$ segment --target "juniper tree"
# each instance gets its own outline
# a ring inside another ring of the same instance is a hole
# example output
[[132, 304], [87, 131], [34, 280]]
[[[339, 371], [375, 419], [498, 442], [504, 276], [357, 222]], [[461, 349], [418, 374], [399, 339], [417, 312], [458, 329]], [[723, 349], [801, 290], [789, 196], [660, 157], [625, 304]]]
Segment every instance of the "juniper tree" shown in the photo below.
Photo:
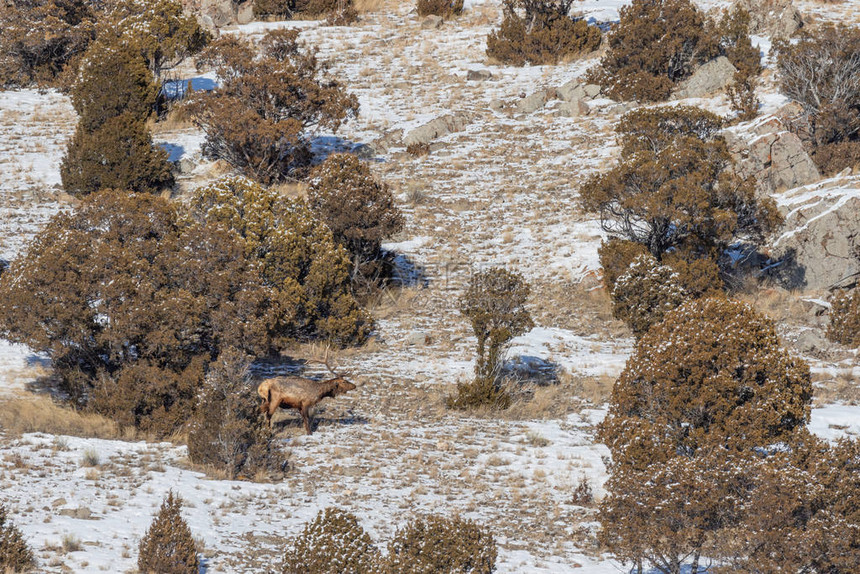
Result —
[[330, 507], [320, 511], [314, 519], [305, 526], [301, 533], [288, 543], [282, 570], [282, 574], [369, 574], [376, 572], [375, 568], [378, 552], [370, 537], [359, 523], [355, 515], [337, 508]]
[[[621, 152], [618, 164], [607, 172], [594, 176], [583, 185], [581, 193], [584, 208], [600, 214], [602, 228], [615, 237], [641, 244], [659, 261], [675, 259], [690, 263], [697, 260], [717, 261], [724, 250], [732, 243], [738, 241], [758, 243], [782, 221], [773, 199], [756, 198], [753, 182], [741, 180], [732, 169], [732, 160], [724, 140], [717, 133], [722, 124], [720, 118], [704, 110], [681, 106], [637, 110], [625, 115], [617, 128]], [[696, 278], [682, 275], [682, 284]]]
[[249, 177], [266, 184], [304, 173], [311, 162], [310, 142], [315, 130], [322, 128], [336, 131], [340, 125], [358, 113], [358, 100], [353, 94], [348, 94], [339, 82], [326, 76], [326, 66], [318, 61], [314, 52], [302, 48], [298, 42], [298, 30], [279, 30], [268, 33], [263, 39], [261, 55], [256, 55], [250, 43], [231, 36], [222, 38], [212, 43], [199, 58], [199, 64], [213, 66], [221, 81], [218, 88], [210, 92], [197, 92], [189, 105], [195, 122], [207, 136], [202, 150], [207, 157], [222, 159]]
[[98, 16], [94, 3], [84, 0], [18, 0], [7, 3], [0, 11], [0, 28], [3, 32], [0, 36], [0, 87], [25, 87], [33, 83], [68, 87], [64, 79], [75, 76], [67, 68], [75, 68], [78, 60], [96, 36], [96, 21]]
[[574, 0], [505, 0], [503, 8], [504, 17], [499, 29], [490, 33], [487, 38], [487, 55], [502, 62], [516, 66], [550, 64], [554, 64], [562, 60], [595, 50], [599, 46], [601, 39], [600, 28], [589, 24], [585, 19], [569, 14]]
[[693, 559], [694, 572], [705, 543], [728, 535], [729, 529], [741, 528], [746, 518], [740, 505], [747, 500], [752, 479], [738, 470], [749, 466], [742, 461], [762, 458], [775, 444], [790, 448], [809, 439], [805, 426], [809, 419], [812, 387], [808, 365], [781, 349], [773, 324], [744, 304], [721, 298], [693, 300], [670, 312], [638, 341], [634, 351], [613, 389], [609, 411], [599, 430], [612, 455], [612, 477], [607, 484], [608, 495], [601, 506], [602, 539], [622, 559], [634, 562], [648, 561], [665, 574], [677, 574], [683, 561]]
[[332, 231], [335, 240], [348, 251], [352, 259], [351, 278], [355, 282], [362, 276], [372, 277], [381, 275], [381, 269], [371, 269], [382, 257], [381, 242], [402, 229], [404, 221], [403, 215], [397, 207], [388, 186], [375, 180], [368, 167], [353, 154], [333, 154], [311, 172], [308, 193], [308, 202], [311, 209]]
[[181, 515], [182, 499], [171, 491], [163, 502], [156, 516], [141, 541], [139, 546], [138, 569], [144, 574], [197, 574], [199, 569], [199, 561], [194, 540], [189, 527]]
[[460, 299], [460, 312], [470, 320], [477, 342], [477, 355], [474, 382], [458, 385], [458, 395], [449, 399], [449, 406], [460, 408], [484, 405], [506, 408], [510, 403], [510, 398], [501, 388], [499, 380], [504, 350], [513, 338], [530, 330], [533, 326], [532, 319], [525, 306], [531, 289], [520, 274], [498, 267], [474, 273], [467, 290]]

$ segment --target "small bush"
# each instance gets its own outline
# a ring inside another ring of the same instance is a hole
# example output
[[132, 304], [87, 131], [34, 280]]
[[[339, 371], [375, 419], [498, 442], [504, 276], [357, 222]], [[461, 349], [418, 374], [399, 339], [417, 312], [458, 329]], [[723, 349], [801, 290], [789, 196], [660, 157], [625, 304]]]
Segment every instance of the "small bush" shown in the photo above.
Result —
[[835, 342], [854, 347], [860, 346], [860, 289], [838, 292], [831, 301], [830, 322], [827, 331], [827, 338]]
[[604, 286], [611, 293], [615, 286], [617, 279], [626, 272], [634, 260], [641, 255], [649, 254], [647, 247], [641, 243], [612, 236], [608, 241], [603, 241], [598, 249], [599, 260], [603, 271]]
[[387, 275], [381, 264], [383, 255], [380, 243], [402, 229], [404, 222], [403, 215], [397, 207], [388, 186], [375, 180], [368, 167], [352, 154], [333, 154], [311, 172], [308, 193], [308, 202], [311, 209], [331, 230], [335, 240], [348, 251], [352, 259], [351, 277], [354, 283], [361, 278], [371, 279]]
[[407, 145], [406, 150], [407, 153], [414, 157], [422, 157], [430, 154], [430, 147], [429, 143], [421, 142], [414, 142]]
[[437, 15], [444, 17], [450, 17], [458, 15], [462, 13], [464, 4], [464, 0], [418, 0], [417, 5], [417, 9], [419, 16]]
[[273, 433], [259, 412], [258, 403], [249, 372], [250, 358], [234, 349], [226, 349], [211, 366], [199, 395], [188, 435], [188, 457], [197, 464], [210, 465], [223, 470], [230, 480], [240, 475], [247, 477], [253, 476], [256, 472], [271, 469], [274, 463]]
[[486, 55], [501, 62], [517, 66], [551, 64], [595, 50], [600, 45], [601, 33], [598, 27], [589, 25], [584, 19], [570, 16], [570, 10], [573, 0], [504, 0], [504, 18], [499, 29], [490, 33], [487, 39]]
[[378, 556], [378, 552], [370, 537], [361, 526], [353, 514], [333, 507], [329, 507], [319, 512], [315, 519], [306, 525], [302, 532], [289, 543], [286, 549], [282, 574], [369, 574], [374, 571]]
[[96, 467], [101, 464], [101, 460], [99, 452], [93, 448], [89, 448], [84, 451], [83, 456], [79, 464], [83, 467]]
[[33, 83], [66, 87], [65, 80], [74, 76], [73, 70], [81, 55], [96, 36], [96, 11], [92, 8], [96, 3], [85, 0], [31, 0], [27, 1], [6, 2], [0, 11], [0, 61], [0, 86], [6, 88], [25, 87]]
[[35, 567], [35, 559], [32, 551], [24, 540], [21, 532], [9, 519], [6, 507], [0, 504], [0, 569], [13, 572], [26, 572]]
[[524, 306], [531, 290], [521, 275], [497, 267], [473, 274], [469, 287], [460, 300], [460, 312], [469, 318], [478, 341], [475, 380], [471, 383], [458, 385], [458, 396], [448, 401], [449, 405], [458, 408], [476, 406], [480, 404], [505, 408], [510, 405], [510, 399], [501, 388], [500, 379], [504, 350], [513, 338], [530, 330], [533, 326], [532, 318]]
[[842, 141], [835, 143], [822, 144], [813, 148], [811, 157], [822, 174], [826, 176], [834, 176], [847, 168], [856, 169], [860, 166], [860, 140], [852, 140], [850, 141]]
[[169, 492], [160, 509], [140, 543], [138, 563], [138, 568], [142, 574], [198, 574], [199, 562], [194, 539], [187, 524], [181, 515], [182, 498]]
[[61, 180], [65, 191], [71, 195], [81, 197], [105, 189], [121, 189], [131, 192], [156, 193], [173, 185], [174, 181], [166, 151], [153, 145], [151, 134], [142, 121], [127, 113], [107, 120], [100, 128], [89, 131], [80, 124], [70, 141], [60, 167]]
[[457, 395], [446, 397], [446, 404], [449, 409], [467, 410], [488, 407], [492, 409], [503, 410], [508, 408], [512, 401], [510, 394], [496, 380], [483, 378], [476, 378], [470, 381], [457, 383]]
[[625, 274], [619, 277], [612, 292], [613, 315], [628, 324], [637, 339], [647, 332], [653, 324], [660, 322], [666, 313], [681, 305], [688, 297], [679, 281], [679, 277], [671, 268], [659, 264], [651, 255], [643, 255], [635, 259]]
[[219, 88], [211, 92], [196, 92], [187, 106], [194, 120], [207, 136], [202, 151], [207, 157], [223, 160], [253, 179], [265, 184], [305, 175], [312, 159], [311, 140], [315, 131], [322, 128], [333, 131], [358, 112], [358, 99], [347, 93], [341, 84], [325, 75], [326, 65], [317, 61], [314, 51], [302, 49], [298, 42], [298, 30], [277, 30], [267, 34], [261, 42], [262, 52], [258, 57], [255, 45], [233, 37], [223, 37], [210, 45], [198, 60], [198, 65], [212, 65], [220, 78]]
[[443, 572], [453, 574], [489, 574], [494, 572], [497, 553], [495, 541], [490, 531], [469, 520], [431, 516], [414, 518], [405, 528], [399, 529], [388, 547], [388, 555], [385, 560], [386, 572], [390, 574], [434, 574]]
[[572, 494], [571, 503], [575, 505], [586, 507], [593, 505], [594, 499], [593, 490], [587, 476], [582, 475], [579, 480]]
[[[795, 41], [781, 41], [774, 44], [782, 92], [802, 105], [805, 112], [802, 129], [813, 148], [845, 141], [860, 141], [860, 84], [855, 80], [860, 74], [860, 32], [856, 27], [828, 24], [813, 28], [804, 28]], [[826, 164], [832, 164], [831, 153], [819, 157]]]

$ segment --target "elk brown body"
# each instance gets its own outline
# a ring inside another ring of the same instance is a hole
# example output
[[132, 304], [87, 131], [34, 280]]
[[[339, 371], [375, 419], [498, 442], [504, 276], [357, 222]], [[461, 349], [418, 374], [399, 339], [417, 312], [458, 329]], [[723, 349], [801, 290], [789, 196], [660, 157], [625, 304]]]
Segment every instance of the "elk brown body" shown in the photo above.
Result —
[[292, 376], [283, 376], [263, 380], [258, 387], [258, 393], [262, 399], [260, 407], [261, 412], [265, 413], [271, 426], [272, 418], [279, 407], [287, 409], [291, 408], [299, 411], [307, 434], [312, 434], [310, 409], [324, 398], [336, 396], [355, 389], [356, 385], [339, 376], [332, 379], [317, 381], [307, 378]]

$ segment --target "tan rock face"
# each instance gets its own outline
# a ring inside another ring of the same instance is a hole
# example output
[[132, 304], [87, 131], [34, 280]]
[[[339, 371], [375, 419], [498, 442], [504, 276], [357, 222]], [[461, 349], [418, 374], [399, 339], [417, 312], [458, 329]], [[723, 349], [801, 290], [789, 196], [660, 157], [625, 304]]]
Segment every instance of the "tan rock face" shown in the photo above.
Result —
[[773, 38], [787, 38], [803, 25], [801, 14], [791, 0], [739, 0], [734, 4], [750, 13], [750, 34], [763, 35]]
[[722, 91], [732, 82], [736, 69], [726, 57], [721, 56], [702, 65], [688, 78], [682, 82], [673, 92], [672, 97], [676, 99], [703, 97], [711, 95]]
[[781, 257], [789, 256], [791, 264], [797, 269], [801, 287], [820, 289], [844, 285], [856, 281], [860, 266], [855, 254], [860, 246], [860, 175], [826, 180], [817, 184], [794, 189], [775, 196], [786, 220], [782, 233], [773, 241], [774, 254]]
[[751, 123], [726, 131], [724, 135], [737, 165], [738, 172], [743, 177], [755, 177], [759, 192], [765, 195], [813, 183], [821, 179], [820, 173], [797, 136], [788, 131], [780, 119], [775, 116], [766, 116]]

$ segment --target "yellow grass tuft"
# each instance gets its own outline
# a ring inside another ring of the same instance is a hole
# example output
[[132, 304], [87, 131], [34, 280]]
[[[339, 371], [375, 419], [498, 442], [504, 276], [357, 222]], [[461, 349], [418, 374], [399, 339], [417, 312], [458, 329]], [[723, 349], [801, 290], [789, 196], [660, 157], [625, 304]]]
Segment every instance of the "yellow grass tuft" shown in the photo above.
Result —
[[15, 435], [38, 432], [51, 434], [110, 439], [134, 439], [134, 430], [121, 428], [115, 422], [95, 413], [85, 413], [57, 405], [47, 397], [35, 397], [33, 398], [14, 398], [0, 402], [0, 427], [8, 433]]

